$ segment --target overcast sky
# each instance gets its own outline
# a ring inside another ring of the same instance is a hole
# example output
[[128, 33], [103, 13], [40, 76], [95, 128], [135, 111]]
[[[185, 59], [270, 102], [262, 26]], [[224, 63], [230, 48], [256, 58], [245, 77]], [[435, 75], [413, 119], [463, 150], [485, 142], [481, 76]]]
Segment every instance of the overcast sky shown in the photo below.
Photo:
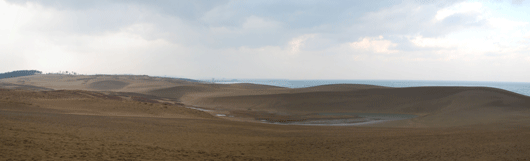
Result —
[[504, 1], [496, 0], [484, 1], [387, 0], [377, 1], [316, 1], [306, 0], [296, 1], [252, 0], [178, 1], [174, 0], [160, 1], [131, 0], [115, 1], [92, 0], [82, 1], [60, 0], [0, 0], [0, 72], [25, 69], [36, 69], [45, 72], [70, 71], [87, 74], [140, 74], [184, 77], [197, 79], [214, 78], [325, 79], [437, 80], [499, 81], [530, 82], [530, 2], [522, 0]]

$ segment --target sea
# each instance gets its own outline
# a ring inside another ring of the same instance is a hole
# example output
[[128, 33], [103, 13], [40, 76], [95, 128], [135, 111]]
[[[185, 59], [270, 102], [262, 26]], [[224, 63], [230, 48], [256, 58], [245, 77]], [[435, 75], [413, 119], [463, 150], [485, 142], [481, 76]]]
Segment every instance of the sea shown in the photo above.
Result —
[[471, 81], [437, 81], [403, 80], [297, 80], [275, 79], [233, 79], [229, 80], [202, 80], [205, 82], [211, 82], [220, 84], [243, 83], [247, 83], [267, 85], [277, 86], [291, 88], [300, 88], [316, 86], [322, 85], [337, 84], [364, 84], [381, 86], [392, 87], [412, 87], [435, 86], [454, 86], [477, 87], [490, 87], [502, 89], [523, 95], [530, 96], [530, 82], [493, 82]]

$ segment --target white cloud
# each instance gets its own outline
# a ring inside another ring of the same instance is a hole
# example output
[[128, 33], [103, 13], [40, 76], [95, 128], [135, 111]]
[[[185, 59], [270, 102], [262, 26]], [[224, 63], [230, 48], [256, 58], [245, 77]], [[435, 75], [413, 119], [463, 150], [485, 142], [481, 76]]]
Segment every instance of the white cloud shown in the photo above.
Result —
[[518, 21], [509, 20], [505, 18], [489, 18], [488, 21], [491, 26], [497, 29], [503, 30], [507, 30], [512, 29], [518, 27], [523, 27], [528, 25], [529, 23], [530, 22]]
[[360, 40], [356, 42], [353, 42], [349, 44], [352, 48], [362, 51], [368, 51], [378, 53], [382, 53], [387, 54], [396, 53], [399, 51], [390, 49], [389, 48], [398, 46], [394, 43], [388, 40], [385, 40], [383, 36], [378, 36], [380, 37], [365, 37]]
[[6, 3], [5, 1], [0, 1], [0, 22], [2, 22], [2, 25], [0, 25], [0, 35], [2, 35], [0, 39], [0, 44], [11, 44], [15, 42], [21, 38], [19, 34], [20, 30], [29, 23], [30, 23], [34, 20], [36, 15], [48, 15], [48, 12], [39, 12], [36, 10], [42, 10], [39, 7], [30, 3], [25, 7]]
[[440, 21], [448, 17], [449, 16], [454, 15], [460, 13], [483, 13], [484, 11], [480, 2], [462, 2], [454, 5], [437, 11], [435, 16], [435, 20]]
[[315, 34], [308, 34], [304, 35], [294, 38], [289, 42], [289, 46], [291, 53], [297, 53], [299, 52], [301, 47], [304, 47], [305, 44], [304, 44], [306, 40], [310, 39], [315, 37]]
[[419, 47], [431, 47], [450, 48], [457, 47], [459, 43], [454, 41], [450, 39], [444, 38], [425, 38], [421, 36], [416, 36], [408, 39], [415, 45]]
[[52, 9], [47, 9], [37, 4], [29, 3], [23, 6], [5, 3], [4, 1], [0, 1], [0, 21], [14, 21], [7, 27], [0, 25], [0, 35], [10, 35], [0, 37], [0, 57], [5, 58], [0, 60], [0, 64], [9, 66], [1, 66], [1, 70], [16, 70], [22, 68], [29, 68], [52, 72], [60, 70], [74, 70], [83, 73], [89, 73], [100, 72], [111, 73], [120, 72], [120, 73], [133, 71], [146, 66], [150, 58], [167, 54], [168, 50], [178, 51], [178, 45], [172, 44], [162, 39], [154, 39], [148, 40], [144, 38], [144, 35], [150, 34], [157, 29], [153, 24], [147, 23], [141, 23], [125, 25], [115, 32], [107, 32], [96, 34], [71, 33], [70, 31], [57, 31], [54, 26], [65, 24], [66, 11], [59, 11]]

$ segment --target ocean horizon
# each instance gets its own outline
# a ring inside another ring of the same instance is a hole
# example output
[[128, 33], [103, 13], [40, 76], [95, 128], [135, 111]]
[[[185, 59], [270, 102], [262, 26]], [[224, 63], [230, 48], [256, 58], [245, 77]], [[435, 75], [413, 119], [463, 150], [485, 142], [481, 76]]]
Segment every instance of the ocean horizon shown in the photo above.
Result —
[[281, 87], [294, 88], [301, 88], [333, 84], [362, 84], [382, 86], [389, 87], [414, 87], [437, 86], [448, 86], [471, 87], [489, 87], [502, 89], [523, 95], [530, 96], [530, 83], [526, 82], [498, 82], [476, 81], [435, 81], [413, 80], [299, 80], [277, 79], [232, 79], [228, 80], [201, 80], [207, 82], [211, 82], [219, 84], [247, 83], [277, 86]]

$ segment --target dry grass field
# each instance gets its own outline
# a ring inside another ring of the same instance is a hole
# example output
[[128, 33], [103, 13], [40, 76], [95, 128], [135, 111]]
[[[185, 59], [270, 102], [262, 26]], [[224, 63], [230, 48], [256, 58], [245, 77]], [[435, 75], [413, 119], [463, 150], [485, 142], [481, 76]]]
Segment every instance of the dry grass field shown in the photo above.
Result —
[[[361, 85], [332, 85], [298, 89], [291, 89], [269, 86], [246, 84], [205, 84], [169, 79], [138, 76], [81, 76], [38, 75], [0, 80], [0, 160], [530, 160], [530, 98], [500, 89], [476, 87], [437, 87], [395, 88]], [[280, 125], [259, 123], [256, 118], [278, 120], [355, 118], [357, 116], [327, 116], [313, 115], [321, 112], [359, 113], [414, 114], [416, 118], [359, 126], [320, 126]], [[213, 110], [206, 112], [185, 108], [191, 106]], [[217, 112], [237, 117], [216, 117]]]

